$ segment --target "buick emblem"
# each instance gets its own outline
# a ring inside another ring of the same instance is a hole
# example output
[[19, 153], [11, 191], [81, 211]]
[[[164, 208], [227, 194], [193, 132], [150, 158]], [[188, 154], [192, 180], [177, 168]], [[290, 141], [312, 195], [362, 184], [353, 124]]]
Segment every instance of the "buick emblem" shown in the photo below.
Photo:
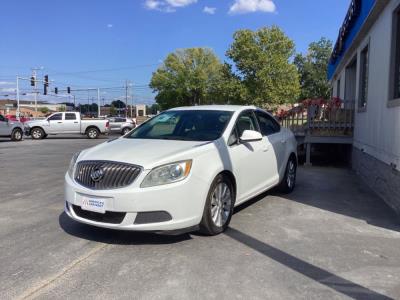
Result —
[[103, 178], [104, 174], [104, 170], [100, 167], [96, 167], [98, 168], [93, 169], [90, 175], [91, 179], [95, 182], [98, 182]]

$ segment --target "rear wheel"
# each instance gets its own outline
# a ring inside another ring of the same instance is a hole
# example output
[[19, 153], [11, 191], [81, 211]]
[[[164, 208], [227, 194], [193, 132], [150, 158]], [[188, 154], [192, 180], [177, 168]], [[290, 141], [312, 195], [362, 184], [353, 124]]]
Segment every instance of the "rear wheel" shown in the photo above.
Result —
[[96, 128], [93, 127], [88, 129], [86, 134], [89, 139], [97, 139], [99, 135], [99, 130]]
[[235, 198], [235, 194], [233, 185], [229, 178], [221, 174], [214, 179], [214, 180], [211, 186], [207, 197], [202, 219], [200, 226], [200, 232], [209, 235], [216, 235], [223, 232], [228, 227], [233, 213]]
[[284, 193], [290, 193], [294, 190], [296, 183], [297, 163], [296, 159], [294, 155], [292, 155], [289, 159], [286, 168], [284, 177], [281, 182], [279, 186], [279, 190]]
[[11, 140], [14, 141], [21, 141], [23, 137], [23, 133], [21, 129], [17, 128], [13, 130], [11, 136]]
[[131, 131], [131, 129], [129, 128], [124, 128], [122, 131], [122, 135], [126, 135], [127, 133]]
[[36, 140], [43, 139], [45, 137], [45, 133], [44, 133], [43, 129], [42, 129], [38, 127], [37, 128], [33, 128], [31, 131], [31, 137]]

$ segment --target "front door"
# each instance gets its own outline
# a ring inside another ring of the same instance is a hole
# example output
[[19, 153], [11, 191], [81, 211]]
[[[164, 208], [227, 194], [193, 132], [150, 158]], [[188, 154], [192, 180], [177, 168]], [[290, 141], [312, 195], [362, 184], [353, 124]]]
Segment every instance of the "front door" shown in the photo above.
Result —
[[61, 133], [63, 130], [63, 120], [62, 113], [56, 113], [52, 115], [47, 119], [48, 123], [47, 133], [52, 134]]
[[4, 136], [12, 134], [9, 131], [9, 126], [7, 120], [4, 116], [0, 115], [0, 136]]
[[268, 153], [269, 147], [265, 140], [239, 143], [240, 142], [234, 143], [235, 140], [238, 141], [240, 137], [245, 130], [252, 130], [259, 131], [259, 127], [255, 116], [253, 110], [249, 110], [241, 113], [236, 122], [236, 125], [229, 140], [228, 152], [231, 159], [231, 167], [236, 179], [237, 189], [237, 199], [236, 204], [239, 204], [254, 195], [265, 189], [270, 176]]

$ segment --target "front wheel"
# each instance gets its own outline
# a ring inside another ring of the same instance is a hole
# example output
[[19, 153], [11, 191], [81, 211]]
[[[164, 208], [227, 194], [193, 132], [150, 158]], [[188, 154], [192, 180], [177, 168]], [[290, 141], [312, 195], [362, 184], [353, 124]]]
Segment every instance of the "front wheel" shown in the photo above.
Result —
[[99, 135], [99, 133], [98, 129], [94, 128], [89, 128], [87, 131], [87, 137], [90, 139], [97, 139]]
[[44, 133], [43, 129], [39, 128], [33, 128], [31, 131], [31, 135], [33, 139], [37, 140], [42, 139], [45, 137], [45, 133]]
[[233, 185], [230, 179], [221, 174], [216, 177], [211, 185], [206, 201], [202, 219], [200, 225], [200, 232], [207, 235], [216, 235], [225, 231], [229, 224], [233, 213], [235, 198], [235, 194]]
[[21, 141], [23, 137], [23, 133], [21, 129], [17, 128], [13, 130], [11, 136], [11, 140], [14, 141]]
[[294, 190], [296, 183], [297, 164], [297, 160], [293, 154], [289, 159], [285, 170], [285, 174], [279, 186], [279, 190], [284, 193], [290, 193]]

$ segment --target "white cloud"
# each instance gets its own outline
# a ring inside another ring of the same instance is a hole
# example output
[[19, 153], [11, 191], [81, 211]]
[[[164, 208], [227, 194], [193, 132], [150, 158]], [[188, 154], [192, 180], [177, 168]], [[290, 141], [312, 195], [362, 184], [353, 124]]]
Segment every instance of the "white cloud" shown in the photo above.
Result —
[[216, 10], [216, 9], [215, 7], [211, 7], [205, 6], [203, 10], [204, 13], [211, 14], [211, 15], [215, 14]]
[[276, 7], [273, 1], [274, 0], [235, 0], [235, 3], [233, 3], [229, 10], [229, 14], [240, 14], [256, 12], [260, 11], [261, 12], [267, 12], [271, 13], [276, 11]]
[[177, 8], [179, 8], [187, 6], [193, 4], [197, 2], [197, 0], [146, 0], [145, 2], [145, 6], [147, 9], [154, 10], [158, 10], [166, 12], [175, 12]]
[[4, 81], [0, 81], [0, 85], [13, 85], [16, 83], [14, 82]]
[[3, 92], [14, 92], [17, 90], [14, 88], [0, 88], [0, 91]]
[[107, 28], [112, 28], [113, 26], [113, 24], [107, 24]]

